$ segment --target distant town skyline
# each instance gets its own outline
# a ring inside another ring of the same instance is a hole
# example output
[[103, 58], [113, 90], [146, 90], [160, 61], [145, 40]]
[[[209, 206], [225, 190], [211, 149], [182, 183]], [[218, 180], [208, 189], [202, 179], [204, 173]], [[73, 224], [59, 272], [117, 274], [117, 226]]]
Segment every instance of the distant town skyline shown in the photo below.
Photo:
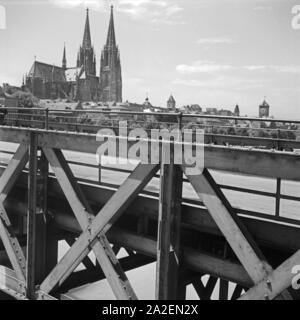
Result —
[[0, 31], [0, 83], [7, 82], [13, 85], [21, 85], [23, 74], [28, 71], [34, 60], [34, 55], [38, 61], [46, 61], [60, 66], [62, 62], [63, 47], [65, 41], [68, 66], [75, 66], [76, 62], [75, 58], [82, 39], [82, 32], [85, 21], [85, 8], [89, 6], [90, 12], [91, 34], [97, 61], [97, 74], [100, 69], [100, 55], [107, 31], [109, 6], [113, 4], [115, 8], [116, 35], [121, 54], [123, 78], [123, 101], [143, 102], [148, 94], [151, 104], [166, 107], [171, 92], [179, 106], [191, 104], [198, 104], [203, 107], [215, 107], [233, 110], [238, 103], [242, 115], [258, 115], [258, 108], [265, 96], [271, 108], [270, 114], [279, 117], [300, 119], [300, 63], [299, 59], [300, 45], [300, 30], [294, 30], [291, 25], [293, 7], [298, 1], [286, 0], [240, 0], [123, 0], [115, 1], [93, 0], [49, 0], [0, 1], [6, 9], [6, 29]]

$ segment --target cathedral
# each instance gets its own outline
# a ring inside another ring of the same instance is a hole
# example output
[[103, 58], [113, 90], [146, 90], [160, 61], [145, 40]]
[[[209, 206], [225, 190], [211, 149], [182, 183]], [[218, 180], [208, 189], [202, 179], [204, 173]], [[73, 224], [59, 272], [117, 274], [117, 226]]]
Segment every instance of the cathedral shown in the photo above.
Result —
[[76, 65], [72, 67], [68, 67], [66, 56], [66, 48], [64, 45], [62, 63], [61, 67], [37, 61], [35, 61], [29, 72], [23, 79], [23, 87], [31, 92], [32, 94], [41, 99], [69, 99], [79, 101], [115, 102], [115, 103], [122, 102], [122, 80], [120, 54], [116, 41], [113, 11], [113, 6], [111, 6], [110, 20], [106, 42], [101, 53], [100, 68], [99, 76], [97, 75], [96, 56], [94, 48], [92, 44], [89, 17], [89, 11], [87, 8], [83, 40], [78, 52]]

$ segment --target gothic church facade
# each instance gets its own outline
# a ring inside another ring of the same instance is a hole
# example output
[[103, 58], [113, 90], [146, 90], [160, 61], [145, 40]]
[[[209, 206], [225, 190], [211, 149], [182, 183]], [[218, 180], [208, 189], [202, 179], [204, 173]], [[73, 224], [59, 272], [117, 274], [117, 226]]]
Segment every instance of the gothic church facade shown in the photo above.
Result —
[[63, 53], [62, 66], [60, 67], [37, 61], [35, 61], [29, 72], [23, 79], [23, 87], [30, 91], [32, 94], [41, 99], [70, 99], [78, 101], [100, 101], [104, 103], [111, 102], [122, 102], [122, 78], [120, 57], [120, 53], [116, 41], [113, 11], [113, 7], [111, 7], [110, 19], [106, 43], [101, 53], [100, 68], [100, 72], [99, 76], [97, 75], [96, 56], [94, 48], [92, 44], [89, 17], [89, 10], [87, 9], [83, 40], [78, 53], [75, 67], [68, 67], [66, 56], [66, 48], [64, 47]]

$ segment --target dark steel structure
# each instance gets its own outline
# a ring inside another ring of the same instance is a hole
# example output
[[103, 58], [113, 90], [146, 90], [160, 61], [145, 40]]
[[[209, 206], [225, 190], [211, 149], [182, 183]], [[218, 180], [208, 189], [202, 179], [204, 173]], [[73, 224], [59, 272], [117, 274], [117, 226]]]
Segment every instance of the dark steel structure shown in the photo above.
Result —
[[[70, 289], [106, 278], [117, 299], [133, 300], [138, 298], [125, 272], [156, 261], [156, 299], [185, 300], [187, 285], [192, 284], [201, 299], [211, 299], [214, 289], [218, 288], [217, 298], [224, 300], [235, 299], [298, 299], [299, 293], [291, 287], [294, 275], [291, 271], [295, 265], [300, 265], [300, 224], [298, 219], [282, 216], [280, 203], [282, 199], [300, 201], [299, 197], [281, 192], [281, 184], [283, 180], [300, 181], [300, 155], [292, 151], [299, 146], [299, 142], [293, 140], [269, 139], [207, 134], [204, 149], [204, 171], [196, 175], [189, 174], [187, 162], [180, 165], [174, 163], [174, 153], [170, 164], [139, 164], [133, 171], [90, 164], [66, 158], [66, 152], [73, 151], [94, 155], [101, 142], [95, 140], [97, 134], [79, 131], [80, 123], [65, 124], [65, 131], [55, 130], [51, 123], [51, 110], [46, 110], [19, 122], [0, 126], [0, 141], [18, 144], [7, 164], [1, 163], [0, 175], [0, 289], [4, 295], [10, 295], [17, 299], [68, 299]], [[215, 170], [240, 176], [247, 175], [257, 179], [262, 177], [272, 180], [276, 186], [275, 192], [257, 190], [218, 184], [214, 176]], [[246, 208], [233, 206], [225, 195], [227, 190], [243, 194], [252, 194], [274, 199], [274, 214], [250, 211]], [[101, 170], [115, 171], [127, 177], [121, 185], [102, 182]], [[101, 173], [93, 180], [77, 177], [73, 166], [91, 168]], [[58, 242], [64, 239], [71, 247], [58, 262]], [[186, 199], [183, 195], [183, 188], [192, 186], [199, 200]], [[146, 187], [153, 179], [159, 182], [159, 193], [150, 192]], [[117, 254], [121, 248], [125, 248], [129, 256], [118, 259]], [[179, 127], [186, 115], [173, 114]], [[87, 256], [92, 250], [96, 258], [96, 263]], [[75, 271], [81, 262], [85, 266], [85, 270]], [[238, 117], [221, 117], [236, 121], [243, 119]], [[233, 283], [235, 287], [231, 293], [228, 285]], [[249, 121], [266, 121], [258, 119], [245, 118]], [[29, 121], [34, 121], [36, 125], [29, 128]], [[205, 275], [209, 277], [207, 283], [203, 281]], [[9, 155], [12, 151], [0, 150]], [[128, 139], [128, 147], [134, 143]], [[264, 146], [265, 151], [257, 147]]]

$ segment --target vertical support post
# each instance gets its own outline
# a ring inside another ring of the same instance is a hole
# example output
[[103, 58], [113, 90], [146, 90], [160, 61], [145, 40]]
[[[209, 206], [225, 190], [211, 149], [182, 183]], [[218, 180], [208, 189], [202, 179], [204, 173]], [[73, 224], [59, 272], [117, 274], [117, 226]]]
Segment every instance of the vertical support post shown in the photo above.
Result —
[[30, 134], [29, 161], [28, 188], [28, 201], [27, 224], [27, 252], [26, 275], [26, 294], [27, 298], [31, 299], [35, 299], [35, 268], [36, 246], [36, 209], [37, 187], [37, 136], [33, 131]]
[[181, 111], [178, 115], [178, 124], [179, 130], [182, 130], [182, 113]]
[[27, 257], [26, 280], [26, 294], [29, 299], [35, 299], [35, 286], [43, 281], [47, 274], [56, 265], [57, 261], [58, 242], [57, 239], [50, 235], [47, 216], [48, 212], [47, 198], [48, 190], [48, 181], [49, 165], [46, 157], [42, 150], [38, 149], [37, 144], [37, 134], [31, 131], [30, 136], [29, 161], [28, 188], [28, 204], [27, 227]]
[[49, 110], [47, 107], [45, 110], [45, 129], [48, 130], [49, 130]]
[[281, 179], [279, 178], [277, 178], [276, 189], [276, 206], [275, 213], [276, 217], [279, 217], [280, 215], [280, 207], [281, 191]]
[[279, 128], [277, 131], [277, 150], [280, 150], [281, 148], [280, 142], [280, 138], [281, 132]]
[[98, 180], [99, 184], [101, 184], [101, 180], [102, 176], [101, 178], [102, 171], [101, 160], [101, 156], [98, 157], [100, 157], [98, 165]]
[[211, 125], [210, 128], [210, 134], [211, 132], [210, 139], [210, 143], [213, 143], [214, 140], [213, 135], [213, 125]]
[[182, 171], [180, 167], [174, 164], [174, 150], [172, 150], [170, 157], [170, 164], [165, 164], [163, 160], [162, 160], [160, 172], [160, 188], [159, 207], [158, 230], [157, 253], [156, 282], [156, 299], [159, 300], [178, 299], [179, 293], [178, 287], [180, 268], [180, 232], [181, 210], [182, 186]]
[[48, 209], [47, 204], [48, 182], [48, 162], [42, 150], [38, 150], [38, 164], [37, 181], [36, 220], [36, 246], [36, 262], [35, 260], [36, 270], [35, 277], [36, 283], [41, 283], [46, 275], [46, 262], [47, 256], [46, 252], [47, 236], [47, 213]]

